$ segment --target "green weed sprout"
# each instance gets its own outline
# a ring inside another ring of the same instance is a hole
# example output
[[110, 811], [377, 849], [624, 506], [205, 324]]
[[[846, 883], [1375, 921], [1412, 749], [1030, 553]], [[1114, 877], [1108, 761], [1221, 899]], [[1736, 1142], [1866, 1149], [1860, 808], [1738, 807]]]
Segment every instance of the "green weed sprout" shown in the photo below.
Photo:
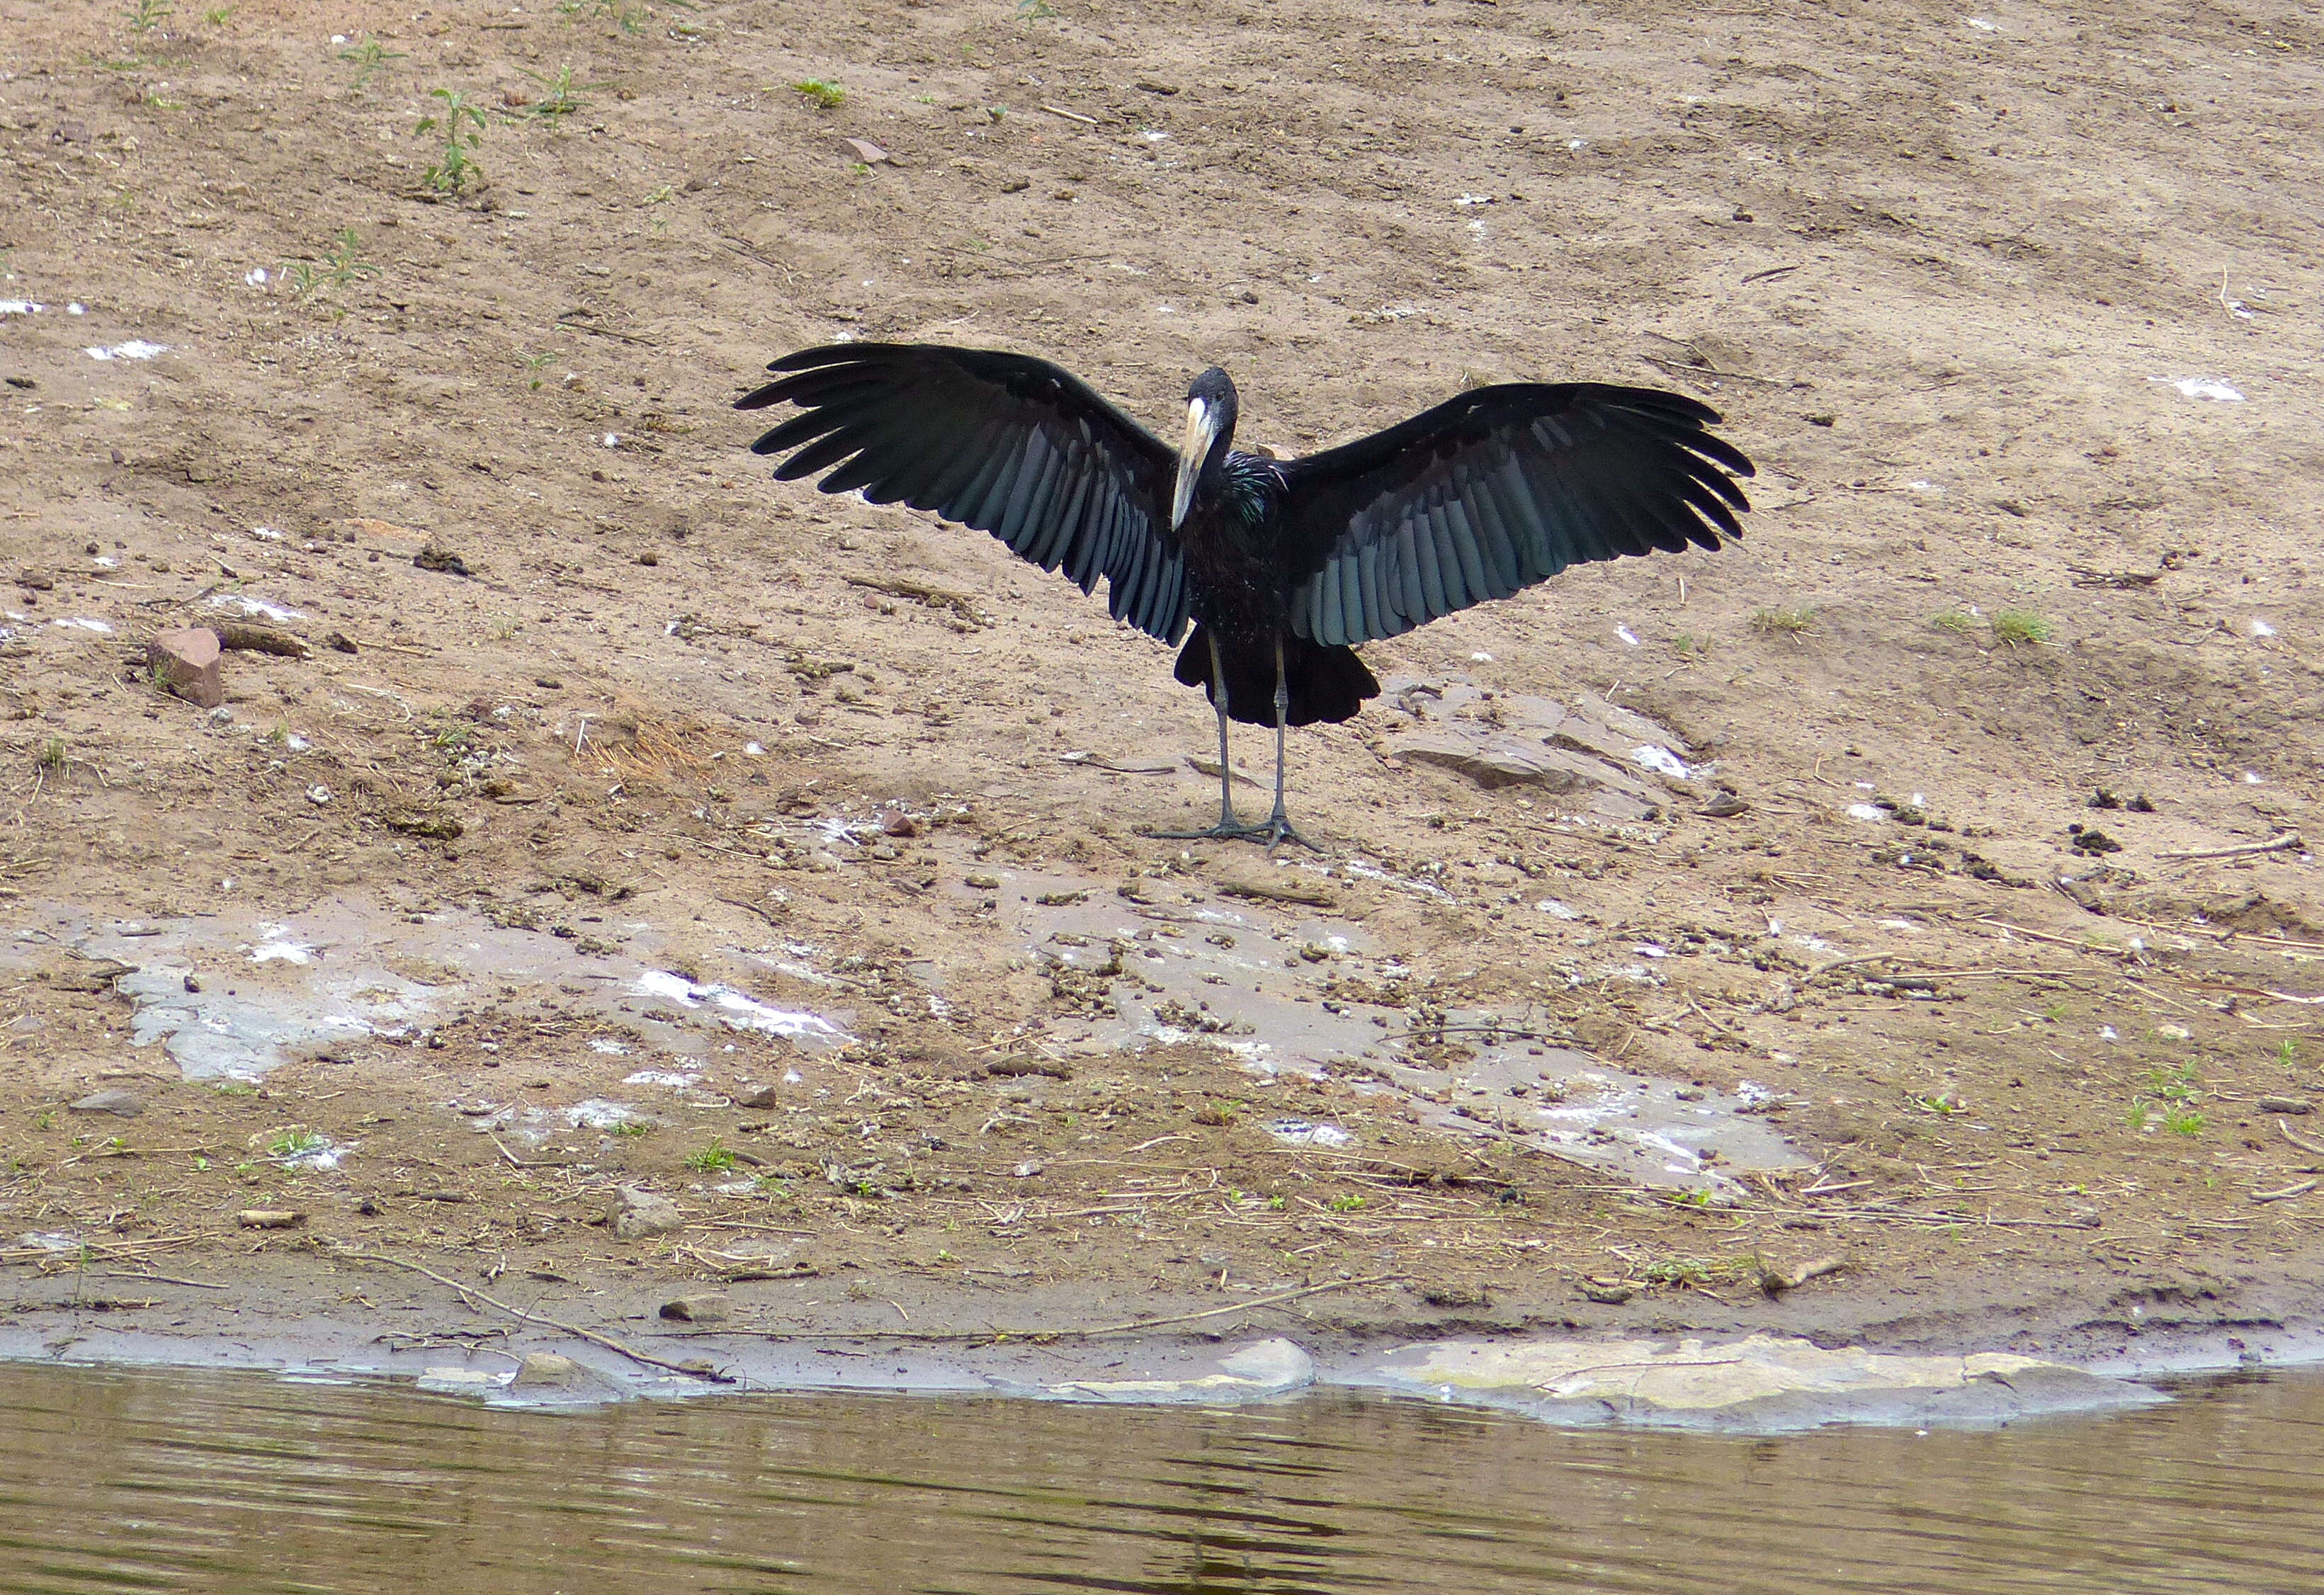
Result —
[[444, 141], [438, 160], [422, 171], [422, 182], [439, 195], [456, 196], [483, 175], [473, 156], [489, 123], [485, 111], [469, 99], [466, 91], [439, 88], [430, 90], [429, 97], [441, 102], [441, 109], [420, 120], [415, 129], [415, 136], [435, 132]]

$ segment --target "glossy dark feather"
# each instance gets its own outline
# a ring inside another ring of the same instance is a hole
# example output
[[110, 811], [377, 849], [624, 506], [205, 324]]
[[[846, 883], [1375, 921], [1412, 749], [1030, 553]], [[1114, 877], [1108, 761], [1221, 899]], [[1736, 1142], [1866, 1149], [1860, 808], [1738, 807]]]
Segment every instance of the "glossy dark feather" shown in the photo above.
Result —
[[1730, 476], [1754, 474], [1743, 454], [1707, 429], [1718, 413], [1679, 394], [1598, 384], [1508, 384], [1475, 390], [1370, 438], [1284, 465], [1283, 547], [1291, 625], [1298, 635], [1332, 645], [1386, 639], [1488, 599], [1507, 596], [1577, 563], [1696, 547], [1712, 549], [1742, 532], [1736, 515], [1749, 504]]
[[1159, 639], [1176, 642], [1190, 618], [1181, 549], [1167, 521], [1175, 461], [1171, 449], [1068, 372], [1031, 356], [940, 346], [866, 344], [830, 346], [801, 351], [769, 366], [781, 376], [737, 401], [746, 410], [789, 402], [801, 409], [752, 446], [757, 454], [784, 456], [774, 475], [785, 481], [827, 471], [818, 484], [825, 492], [859, 491], [873, 503], [901, 502], [994, 535], [1044, 570], [1061, 570], [1087, 594], [1105, 578], [1111, 613]]

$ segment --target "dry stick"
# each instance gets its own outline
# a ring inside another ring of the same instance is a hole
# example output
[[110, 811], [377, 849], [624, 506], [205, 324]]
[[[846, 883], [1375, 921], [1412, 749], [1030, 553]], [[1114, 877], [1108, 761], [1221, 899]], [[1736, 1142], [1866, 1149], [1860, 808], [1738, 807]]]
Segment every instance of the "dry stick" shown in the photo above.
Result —
[[2286, 1139], [2298, 1148], [2316, 1155], [2324, 1156], [2324, 1145], [2310, 1139], [2292, 1129], [2284, 1120], [2279, 1119], [2278, 1122], [2280, 1130]]
[[2286, 833], [2266, 843], [2242, 844], [2218, 849], [2157, 853], [2153, 856], [2159, 861], [2182, 862], [2248, 856], [2301, 848], [2305, 845], [2300, 833]]
[[1043, 1329], [990, 1329], [975, 1331], [843, 1330], [832, 1329], [808, 1331], [725, 1330], [681, 1332], [701, 1335], [741, 1333], [781, 1340], [820, 1339], [838, 1340], [897, 1339], [928, 1341], [1084, 1339], [1192, 1323], [1259, 1307], [1273, 1305], [1331, 1291], [1360, 1288], [1403, 1281], [1410, 1276], [1398, 1274], [1316, 1285], [1200, 1312], [1084, 1328]]
[[1043, 111], [1067, 120], [1093, 126], [1100, 125], [1096, 118], [1053, 106], [1045, 104], [1038, 107]]
[[2264, 1203], [2290, 1199], [2304, 1194], [2316, 1189], [2319, 1183], [2319, 1179], [2313, 1177], [2273, 1191], [2251, 1193], [2251, 1199], [2254, 1203]]
[[465, 1300], [473, 1298], [523, 1322], [565, 1332], [587, 1341], [641, 1364], [721, 1384], [737, 1383], [736, 1376], [716, 1370], [686, 1366], [641, 1352], [615, 1338], [583, 1327], [540, 1316], [513, 1306], [424, 1266], [381, 1253], [340, 1247], [332, 1255], [390, 1265], [425, 1276], [454, 1290]]

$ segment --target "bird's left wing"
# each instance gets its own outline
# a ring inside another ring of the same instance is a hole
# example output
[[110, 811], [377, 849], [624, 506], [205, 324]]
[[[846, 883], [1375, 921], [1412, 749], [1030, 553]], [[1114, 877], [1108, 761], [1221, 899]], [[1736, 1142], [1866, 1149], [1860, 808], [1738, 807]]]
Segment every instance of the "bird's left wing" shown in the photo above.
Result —
[[1071, 373], [1047, 362], [1023, 355], [937, 346], [861, 343], [807, 348], [771, 364], [779, 378], [737, 401], [737, 409], [756, 410], [788, 401], [802, 410], [758, 438], [752, 452], [782, 456], [774, 475], [788, 481], [829, 469], [818, 484], [825, 493], [859, 491], [873, 503], [901, 502], [999, 537], [1015, 552], [1046, 570], [1061, 570], [1086, 594], [1104, 576], [1112, 614], [1166, 641], [1177, 641], [1188, 615], [1183, 557], [1167, 516], [1176, 467], [1174, 451]]
[[1346, 644], [1388, 638], [1489, 598], [1504, 597], [1578, 563], [1698, 546], [1712, 549], [1742, 532], [1735, 515], [1749, 504], [1729, 474], [1749, 476], [1754, 469], [1743, 453], [1707, 429], [1718, 413], [1677, 393], [1595, 384], [1504, 384], [1474, 390], [1377, 435], [1283, 466], [1293, 628], [1321, 644]]

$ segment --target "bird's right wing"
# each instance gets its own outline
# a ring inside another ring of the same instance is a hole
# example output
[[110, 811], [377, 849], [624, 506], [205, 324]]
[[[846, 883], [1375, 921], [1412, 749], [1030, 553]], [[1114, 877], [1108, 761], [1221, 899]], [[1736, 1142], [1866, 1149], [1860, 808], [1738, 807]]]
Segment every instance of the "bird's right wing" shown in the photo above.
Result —
[[1321, 644], [1348, 644], [1388, 638], [1488, 599], [1504, 597], [1578, 563], [1697, 546], [1711, 549], [1741, 532], [1737, 515], [1749, 505], [1729, 475], [1749, 476], [1754, 467], [1740, 451], [1708, 429], [1718, 413], [1681, 394], [1600, 384], [1506, 384], [1476, 389], [1376, 435], [1284, 465], [1286, 560], [1293, 628]]
[[782, 456], [774, 475], [790, 481], [829, 468], [818, 485], [825, 493], [858, 492], [873, 503], [899, 502], [992, 534], [1043, 570], [1061, 570], [1087, 594], [1105, 576], [1111, 614], [1165, 641], [1176, 642], [1189, 618], [1184, 558], [1167, 517], [1176, 464], [1174, 451], [1071, 373], [1036, 357], [938, 346], [860, 343], [812, 347], [775, 361], [768, 369], [783, 375], [739, 400], [735, 408], [752, 410], [788, 401], [802, 410], [756, 440], [753, 453]]

